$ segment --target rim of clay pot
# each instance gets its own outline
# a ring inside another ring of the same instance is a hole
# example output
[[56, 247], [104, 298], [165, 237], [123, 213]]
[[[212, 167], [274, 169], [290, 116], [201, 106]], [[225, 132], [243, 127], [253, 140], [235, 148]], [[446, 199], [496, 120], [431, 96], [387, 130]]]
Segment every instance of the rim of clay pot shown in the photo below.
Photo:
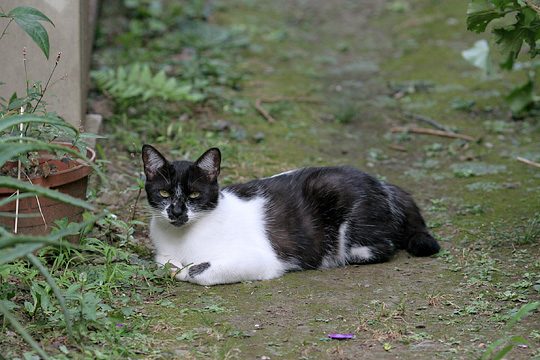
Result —
[[[53, 188], [76, 181], [90, 174], [91, 168], [84, 159], [74, 159], [69, 161], [70, 164], [76, 164], [76, 165], [50, 174], [48, 177], [36, 177], [31, 179], [31, 184], [38, 185], [49, 188]], [[86, 154], [89, 161], [94, 163], [96, 156], [95, 151], [89, 147], [86, 147]], [[16, 190], [12, 188], [0, 187], [0, 194], [13, 194]], [[75, 148], [71, 143], [61, 142], [55, 142], [55, 144], [65, 145], [74, 149]], [[62, 161], [60, 160], [51, 158], [52, 161]], [[43, 157], [47, 160], [47, 155]]]

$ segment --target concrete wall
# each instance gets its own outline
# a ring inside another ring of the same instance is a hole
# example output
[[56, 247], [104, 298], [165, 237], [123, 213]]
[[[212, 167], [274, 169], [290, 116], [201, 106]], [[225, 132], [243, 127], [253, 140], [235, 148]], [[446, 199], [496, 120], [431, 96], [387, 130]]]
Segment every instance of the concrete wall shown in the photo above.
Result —
[[[8, 32], [0, 42], [0, 81], [6, 84], [0, 86], [0, 96], [7, 98], [16, 90], [20, 96], [25, 93], [25, 79], [23, 61], [23, 48], [27, 47], [27, 62], [28, 76], [30, 83], [40, 81], [44, 85], [54, 65], [58, 52], [62, 53], [60, 61], [43, 100], [47, 103], [47, 110], [56, 112], [66, 120], [76, 126], [80, 126], [86, 112], [86, 104], [90, 53], [95, 21], [89, 22], [89, 16], [95, 17], [98, 2], [92, 0], [1, 0], [0, 4], [5, 13], [17, 6], [33, 6], [49, 17], [54, 23], [55, 27], [47, 23], [43, 23], [49, 34], [50, 46], [50, 56], [48, 62], [40, 49], [33, 42], [29, 36], [14, 23], [8, 28]], [[4, 28], [7, 23], [7, 19], [0, 19], [0, 29]]]

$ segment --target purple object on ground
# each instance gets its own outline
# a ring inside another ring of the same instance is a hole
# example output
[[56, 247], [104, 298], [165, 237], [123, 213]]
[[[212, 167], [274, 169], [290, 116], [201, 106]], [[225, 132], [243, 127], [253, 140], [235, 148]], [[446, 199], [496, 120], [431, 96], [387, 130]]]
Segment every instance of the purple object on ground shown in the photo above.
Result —
[[328, 337], [331, 339], [341, 340], [354, 339], [356, 335], [352, 334], [344, 334], [334, 333], [332, 334], [328, 334]]

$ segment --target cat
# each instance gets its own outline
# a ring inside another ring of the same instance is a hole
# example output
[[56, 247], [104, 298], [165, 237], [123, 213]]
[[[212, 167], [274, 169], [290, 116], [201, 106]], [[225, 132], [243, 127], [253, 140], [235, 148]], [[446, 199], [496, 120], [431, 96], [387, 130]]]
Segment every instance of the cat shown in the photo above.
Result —
[[398, 187], [379, 180], [352, 167], [324, 167], [302, 168], [220, 189], [218, 183], [221, 159], [220, 149], [210, 148], [195, 161], [169, 161], [151, 145], [143, 145], [142, 156], [146, 178], [145, 188], [148, 201], [153, 213], [149, 233], [155, 247], [155, 261], [162, 265], [169, 263], [177, 269], [175, 275], [177, 279], [203, 285], [211, 285], [278, 278], [288, 271], [339, 267], [349, 264], [368, 264], [388, 261], [398, 249], [405, 249], [414, 256], [429, 256], [439, 252], [440, 246], [429, 232], [417, 206], [410, 195]]

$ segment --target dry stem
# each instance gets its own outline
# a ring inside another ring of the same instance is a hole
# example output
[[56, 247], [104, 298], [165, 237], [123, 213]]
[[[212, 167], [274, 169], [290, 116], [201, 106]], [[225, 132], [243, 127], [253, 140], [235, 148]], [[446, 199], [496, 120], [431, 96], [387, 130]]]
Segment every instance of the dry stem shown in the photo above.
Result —
[[521, 157], [516, 157], [516, 161], [517, 160], [528, 165], [535, 167], [540, 168], [540, 163], [535, 162], [531, 160]]
[[269, 112], [265, 110], [262, 106], [262, 101], [259, 97], [258, 99], [256, 99], [254, 106], [257, 111], [270, 123], [274, 123], [275, 121], [275, 119], [271, 116]]
[[261, 99], [261, 104], [262, 102], [271, 103], [285, 101], [292, 101], [308, 103], [320, 103], [320, 100], [315, 99], [301, 96], [297, 97], [276, 96], [276, 97], [267, 98]]

